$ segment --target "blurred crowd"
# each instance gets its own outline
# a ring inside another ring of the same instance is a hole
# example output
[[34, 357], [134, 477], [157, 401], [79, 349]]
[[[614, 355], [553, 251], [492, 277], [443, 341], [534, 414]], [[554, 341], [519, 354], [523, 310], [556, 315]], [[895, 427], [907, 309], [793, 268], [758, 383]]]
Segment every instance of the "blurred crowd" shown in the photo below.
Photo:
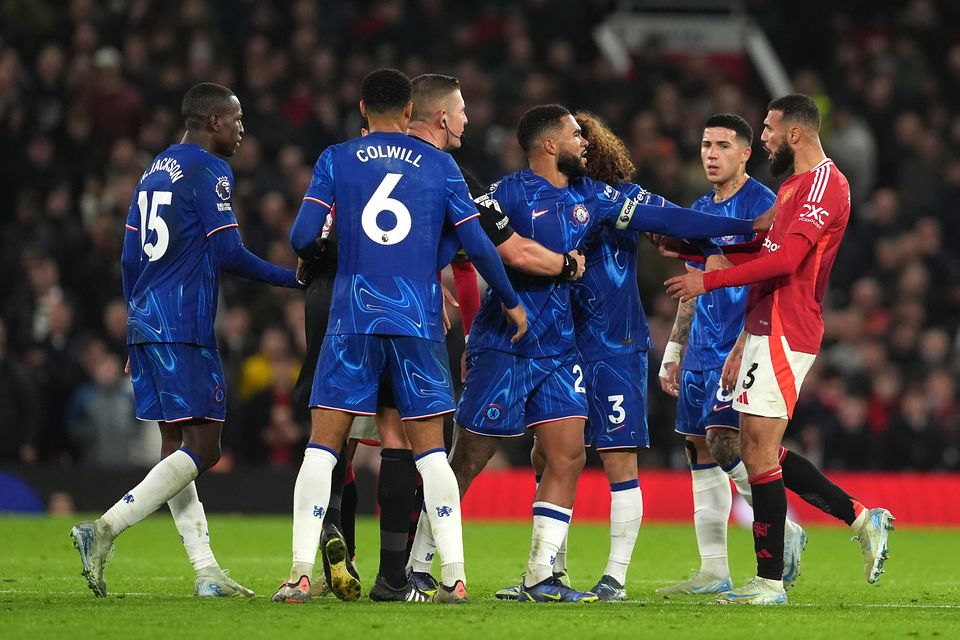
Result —
[[[136, 422], [125, 365], [125, 306], [120, 285], [119, 254], [132, 192], [151, 157], [182, 136], [179, 103], [187, 87], [204, 80], [234, 88], [243, 106], [246, 137], [231, 163], [236, 176], [235, 207], [248, 248], [277, 264], [294, 265], [287, 235], [318, 154], [326, 146], [359, 133], [359, 80], [377, 66], [396, 66], [412, 77], [427, 71], [455, 74], [462, 82], [470, 122], [458, 161], [488, 183], [526, 164], [513, 135], [520, 114], [535, 103], [557, 102], [599, 113], [624, 138], [638, 168], [637, 183], [684, 205], [709, 189], [700, 165], [699, 144], [704, 118], [716, 112], [739, 112], [759, 131], [769, 96], [754, 73], [728, 75], [706, 56], [669, 54], [656, 38], [635, 53], [630, 72], [620, 75], [596, 48], [590, 31], [621, 4], [601, 0], [452, 3], [441, 0], [288, 0], [114, 0], [8, 0], [0, 6], [0, 422], [0, 461], [121, 467], [149, 463], [159, 452], [152, 428]], [[798, 91], [814, 95], [823, 111], [826, 150], [852, 182], [853, 212], [825, 303], [826, 338], [788, 434], [789, 443], [829, 469], [960, 470], [960, 411], [957, 398], [960, 216], [960, 41], [954, 31], [960, 8], [945, 0], [857, 3], [856, 15], [841, 3], [812, 0], [798, 5], [755, 0], [740, 3], [768, 35]], [[289, 399], [305, 345], [302, 294], [227, 277], [223, 279], [218, 331], [229, 387], [224, 466], [297, 463], [307, 432], [307, 412]], [[676, 309], [659, 284], [677, 267], [648, 251], [643, 257], [641, 286], [655, 341], [650, 368], [655, 373]], [[685, 466], [679, 437], [673, 433], [673, 403], [652, 378], [650, 424], [655, 448], [641, 455], [644, 466]], [[758, 140], [747, 171], [775, 189]], [[452, 361], [457, 367], [462, 342], [451, 333]], [[522, 442], [507, 452], [516, 463], [525, 459]]]

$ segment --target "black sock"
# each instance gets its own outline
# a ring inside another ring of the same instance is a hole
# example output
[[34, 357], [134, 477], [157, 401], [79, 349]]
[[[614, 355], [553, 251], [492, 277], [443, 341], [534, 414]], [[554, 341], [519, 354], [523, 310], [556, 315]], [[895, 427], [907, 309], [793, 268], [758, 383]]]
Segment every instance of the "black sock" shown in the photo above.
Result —
[[347, 466], [345, 451], [341, 451], [340, 456], [333, 470], [331, 478], [331, 492], [327, 511], [324, 517], [324, 524], [332, 524], [339, 529], [341, 528], [341, 508], [343, 496], [344, 484], [344, 480]]
[[343, 487], [343, 493], [341, 505], [341, 528], [347, 547], [349, 555], [352, 558], [356, 555], [355, 546], [357, 501], [358, 500], [356, 483], [351, 464], [347, 469]]
[[382, 449], [381, 454], [381, 465], [378, 486], [377, 497], [380, 510], [380, 564], [379, 573], [391, 587], [400, 588], [406, 583], [407, 544], [409, 532], [410, 515], [414, 505], [417, 472], [411, 451], [400, 449]]
[[423, 508], [424, 498], [422, 477], [417, 473], [416, 488], [413, 508], [410, 514], [410, 519], [406, 555], [406, 559], [408, 562], [418, 527], [420, 517], [423, 515]]
[[759, 474], [749, 479], [753, 497], [753, 508], [754, 514], [753, 531], [757, 563], [757, 576], [773, 580], [782, 580], [784, 565], [784, 533], [787, 505], [784, 485], [779, 467]]
[[839, 519], [850, 525], [854, 522], [856, 515], [854, 505], [858, 503], [838, 486], [831, 481], [810, 461], [795, 452], [784, 449], [781, 463], [784, 485], [804, 500], [822, 511]]

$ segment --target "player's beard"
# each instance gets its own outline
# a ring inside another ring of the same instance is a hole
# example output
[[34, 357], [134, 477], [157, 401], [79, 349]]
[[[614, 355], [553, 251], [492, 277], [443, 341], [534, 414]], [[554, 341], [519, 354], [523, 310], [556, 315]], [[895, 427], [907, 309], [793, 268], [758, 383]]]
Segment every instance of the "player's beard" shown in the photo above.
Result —
[[774, 176], [779, 176], [790, 167], [794, 164], [794, 151], [785, 140], [776, 148], [776, 153], [770, 156], [769, 163], [771, 174]]
[[582, 161], [581, 156], [562, 151], [558, 157], [557, 164], [558, 170], [565, 175], [570, 180], [585, 176], [588, 170]]

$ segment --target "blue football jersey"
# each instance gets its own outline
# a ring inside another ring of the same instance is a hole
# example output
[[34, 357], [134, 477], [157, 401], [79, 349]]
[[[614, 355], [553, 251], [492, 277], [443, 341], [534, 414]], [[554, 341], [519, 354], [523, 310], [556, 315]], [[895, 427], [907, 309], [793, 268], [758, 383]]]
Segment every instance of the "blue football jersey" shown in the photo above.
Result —
[[378, 132], [327, 148], [318, 159], [305, 198], [320, 203], [324, 212], [335, 205], [338, 252], [338, 261], [327, 335], [368, 334], [413, 336], [439, 341], [444, 339], [441, 292], [436, 266], [439, 241], [445, 221], [457, 225], [479, 214], [462, 175], [452, 157], [430, 145], [402, 133]]
[[[630, 230], [616, 230], [612, 225], [602, 225], [587, 239], [586, 270], [582, 278], [572, 283], [573, 316], [576, 335], [576, 342], [581, 361], [592, 362], [609, 357], [634, 353], [652, 347], [647, 319], [641, 304], [637, 279], [637, 244], [641, 232]], [[664, 198], [646, 191], [637, 185], [626, 183], [617, 186], [617, 190], [640, 203], [662, 206], [672, 206]]]
[[135, 254], [139, 256], [139, 265], [123, 282], [128, 304], [128, 343], [185, 343], [217, 348], [213, 326], [218, 301], [219, 271], [212, 258], [207, 238], [219, 231], [238, 226], [232, 207], [233, 173], [225, 161], [194, 144], [175, 144], [159, 154], [144, 173], [135, 191], [126, 222], [127, 232], [123, 250], [125, 264], [136, 261]]
[[[721, 368], [729, 352], [733, 347], [743, 328], [748, 289], [744, 286], [718, 289], [698, 297], [689, 337], [682, 365], [684, 369], [699, 371]], [[775, 201], [775, 193], [759, 182], [750, 177], [734, 196], [720, 203], [714, 202], [712, 191], [699, 198], [690, 208], [715, 215], [752, 220], [766, 212]], [[720, 246], [749, 241], [753, 236], [724, 236], [713, 241]]]
[[[615, 222], [624, 210], [632, 211], [633, 200], [618, 190], [599, 182], [586, 178], [573, 181], [565, 188], [558, 188], [526, 168], [510, 175], [490, 187], [489, 197], [508, 218], [515, 231], [557, 253], [566, 253], [581, 246], [589, 234], [601, 224]], [[528, 334], [516, 344], [509, 342], [513, 332], [508, 329], [500, 298], [489, 288], [471, 329], [470, 350], [491, 349], [513, 353], [526, 357], [545, 357], [563, 354], [574, 348], [574, 329], [569, 283], [560, 281], [555, 277], [537, 276], [509, 270], [510, 278], [527, 313]]]

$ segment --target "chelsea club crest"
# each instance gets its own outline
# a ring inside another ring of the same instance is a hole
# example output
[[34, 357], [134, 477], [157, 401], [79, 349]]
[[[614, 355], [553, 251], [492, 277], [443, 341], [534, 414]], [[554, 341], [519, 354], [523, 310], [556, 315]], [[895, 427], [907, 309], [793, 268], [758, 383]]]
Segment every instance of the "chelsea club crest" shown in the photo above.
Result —
[[588, 209], [582, 204], [576, 204], [573, 209], [573, 219], [578, 225], [582, 225], [587, 223], [590, 219], [590, 215]]

